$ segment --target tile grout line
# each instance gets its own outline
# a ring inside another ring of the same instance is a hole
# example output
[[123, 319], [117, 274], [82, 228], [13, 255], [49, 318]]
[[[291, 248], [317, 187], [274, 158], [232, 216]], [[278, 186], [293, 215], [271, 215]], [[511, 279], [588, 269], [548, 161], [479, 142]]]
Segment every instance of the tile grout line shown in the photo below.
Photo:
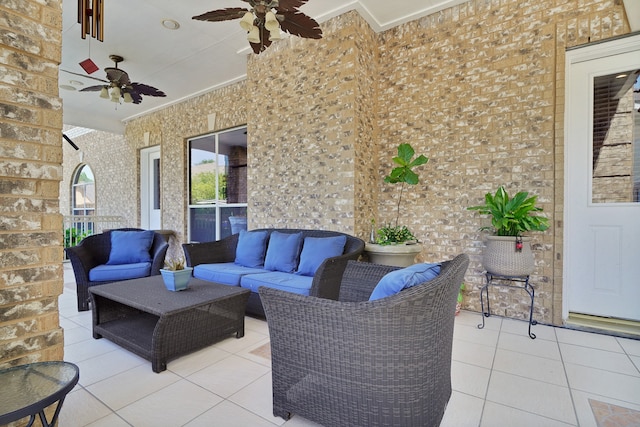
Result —
[[578, 411], [576, 405], [576, 401], [575, 401], [573, 389], [569, 380], [563, 354], [560, 347], [560, 342], [559, 342], [556, 329], [554, 329], [554, 335], [556, 338], [556, 344], [559, 353], [565, 379], [566, 380], [570, 398], [576, 423], [575, 425], [579, 426], [580, 424]]

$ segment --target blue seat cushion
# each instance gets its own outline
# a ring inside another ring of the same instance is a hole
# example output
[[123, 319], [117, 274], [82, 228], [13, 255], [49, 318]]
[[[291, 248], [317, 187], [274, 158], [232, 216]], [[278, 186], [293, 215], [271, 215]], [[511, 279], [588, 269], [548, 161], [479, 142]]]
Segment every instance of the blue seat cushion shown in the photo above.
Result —
[[110, 281], [117, 281], [145, 277], [149, 276], [151, 271], [151, 262], [141, 262], [139, 263], [108, 265], [100, 265], [95, 267], [89, 271], [89, 280], [93, 282]]
[[261, 274], [252, 274], [241, 277], [241, 287], [245, 288], [257, 293], [260, 286], [278, 289], [302, 295], [309, 295], [313, 279], [312, 277], [302, 276], [288, 273], [278, 272], [269, 272]]
[[404, 289], [429, 281], [436, 277], [440, 273], [441, 265], [438, 263], [434, 264], [420, 263], [408, 267], [393, 271], [382, 277], [374, 289], [369, 299], [371, 301], [393, 295]]
[[154, 238], [154, 231], [150, 230], [142, 231], [118, 231], [116, 230], [111, 232], [110, 238], [111, 240], [111, 246], [108, 265], [129, 264], [145, 262], [151, 261], [150, 249]]
[[269, 235], [268, 231], [249, 231], [241, 230], [239, 234], [237, 247], [236, 248], [236, 254], [235, 263], [247, 267], [254, 268], [263, 266], [268, 239]]
[[312, 237], [306, 237], [304, 241], [299, 264], [296, 274], [307, 276], [314, 276], [320, 265], [328, 258], [342, 255], [347, 240], [346, 236], [333, 236], [324, 238]]
[[194, 267], [193, 273], [193, 277], [203, 280], [224, 284], [238, 286], [240, 285], [240, 280], [244, 275], [251, 274], [267, 273], [269, 271], [259, 268], [251, 268], [242, 266], [235, 263], [216, 263], [212, 264], [201, 264]]
[[279, 271], [287, 273], [291, 273], [295, 271], [298, 264], [298, 259], [303, 240], [302, 233], [285, 233], [273, 231], [270, 236], [264, 264], [265, 270]]

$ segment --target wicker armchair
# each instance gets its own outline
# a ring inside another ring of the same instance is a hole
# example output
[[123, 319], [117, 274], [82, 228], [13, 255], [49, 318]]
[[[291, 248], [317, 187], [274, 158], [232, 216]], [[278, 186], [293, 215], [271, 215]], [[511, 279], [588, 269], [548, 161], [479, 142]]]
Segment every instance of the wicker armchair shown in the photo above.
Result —
[[463, 254], [444, 263], [439, 277], [389, 297], [367, 302], [374, 287], [382, 276], [396, 267], [349, 261], [342, 280], [339, 301], [303, 296], [263, 287], [259, 291], [265, 309], [271, 339], [274, 415], [287, 419], [294, 413], [325, 426], [439, 426], [451, 393], [451, 357], [456, 298], [469, 262], [468, 256]]
[[[108, 283], [107, 281], [95, 282], [90, 281], [89, 276], [89, 271], [96, 266], [104, 264], [108, 261], [111, 249], [111, 231], [139, 231], [142, 229], [134, 228], [123, 228], [119, 229], [106, 231], [102, 233], [89, 236], [83, 239], [77, 246], [65, 248], [65, 252], [72, 265], [76, 282], [77, 294], [78, 311], [88, 311], [90, 299], [88, 289], [91, 286]], [[153, 242], [150, 251], [152, 262], [150, 275], [160, 275], [160, 269], [164, 266], [165, 257], [168, 247], [167, 236], [161, 233], [155, 232]]]

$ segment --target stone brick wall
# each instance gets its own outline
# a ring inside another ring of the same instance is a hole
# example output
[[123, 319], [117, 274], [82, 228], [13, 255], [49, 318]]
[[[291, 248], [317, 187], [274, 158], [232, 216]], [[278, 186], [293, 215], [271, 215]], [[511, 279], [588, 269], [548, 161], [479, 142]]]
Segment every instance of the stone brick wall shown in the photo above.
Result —
[[247, 87], [254, 98], [269, 101], [257, 103], [249, 118], [249, 197], [250, 227], [320, 228], [361, 235], [368, 229], [360, 226], [356, 232], [356, 216], [371, 217], [375, 212], [374, 199], [376, 177], [375, 158], [377, 151], [375, 137], [377, 130], [375, 105], [376, 83], [376, 41], [371, 30], [357, 13], [351, 12], [331, 20], [323, 26], [323, 40], [317, 41], [292, 37], [283, 43], [277, 43], [258, 56], [249, 57]]
[[[379, 96], [382, 170], [389, 169], [389, 161], [398, 142], [411, 142], [419, 153], [425, 153], [431, 160], [423, 173], [423, 186], [409, 195], [403, 218], [425, 244], [425, 249], [419, 258], [428, 261], [446, 258], [460, 252], [472, 254], [472, 264], [466, 279], [465, 308], [479, 311], [478, 289], [484, 283], [480, 263], [483, 237], [476, 229], [489, 222], [468, 211], [465, 207], [481, 203], [484, 194], [504, 184], [510, 192], [525, 190], [539, 196], [539, 202], [554, 226], [546, 232], [533, 234], [537, 268], [531, 280], [536, 286], [535, 316], [540, 322], [561, 324], [562, 266], [563, 162], [564, 48], [629, 32], [622, 7], [614, 1], [556, 1], [550, 0], [518, 1], [473, 0], [385, 32], [381, 35]], [[528, 297], [522, 291], [502, 289], [492, 307], [501, 307], [499, 314], [524, 318], [528, 311], [524, 309]], [[383, 187], [379, 205], [381, 220], [391, 220], [393, 212], [393, 191]]]
[[37, 361], [63, 359], [63, 334], [59, 324], [57, 298], [62, 292], [62, 223], [58, 208], [58, 189], [62, 168], [61, 130], [62, 126], [62, 104], [58, 94], [58, 68], [61, 54], [61, 30], [62, 22], [61, 1], [7, 0], [0, 3], [0, 270], [0, 368]]
[[[94, 173], [96, 189], [96, 216], [121, 216], [123, 220], [122, 227], [138, 227], [140, 222], [139, 185], [139, 169], [140, 159], [139, 150], [122, 135], [99, 131], [95, 131], [72, 138], [73, 142], [80, 148], [76, 150], [67, 142], [62, 142], [64, 161], [63, 179], [60, 184], [60, 211], [62, 215], [71, 215], [71, 203], [73, 179], [78, 169], [83, 165], [88, 165]], [[68, 130], [70, 126], [65, 125], [64, 130]]]

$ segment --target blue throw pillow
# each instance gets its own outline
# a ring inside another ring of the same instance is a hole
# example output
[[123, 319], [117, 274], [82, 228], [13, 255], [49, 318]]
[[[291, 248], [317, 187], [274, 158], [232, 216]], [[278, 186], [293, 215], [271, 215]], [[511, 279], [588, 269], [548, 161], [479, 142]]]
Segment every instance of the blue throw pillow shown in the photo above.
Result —
[[297, 266], [302, 242], [302, 233], [284, 233], [273, 231], [270, 236], [264, 264], [264, 268], [268, 270], [289, 273], [294, 272]]
[[298, 267], [297, 274], [308, 276], [314, 276], [317, 269], [327, 258], [338, 256], [343, 254], [345, 245], [347, 240], [346, 236], [335, 236], [322, 238], [312, 237], [305, 237], [302, 250], [300, 257], [300, 262]]
[[236, 250], [236, 254], [235, 263], [243, 266], [252, 268], [261, 267], [264, 263], [266, 245], [269, 235], [268, 231], [249, 231], [241, 230], [239, 234], [239, 238]]
[[144, 231], [111, 231], [111, 248], [108, 263], [106, 264], [111, 265], [130, 264], [144, 262], [150, 262], [152, 259], [149, 252], [154, 238], [154, 231], [150, 230]]
[[374, 289], [369, 299], [371, 301], [393, 295], [404, 289], [432, 280], [440, 273], [441, 263], [434, 264], [420, 263], [405, 268], [393, 271], [385, 275], [378, 283]]

